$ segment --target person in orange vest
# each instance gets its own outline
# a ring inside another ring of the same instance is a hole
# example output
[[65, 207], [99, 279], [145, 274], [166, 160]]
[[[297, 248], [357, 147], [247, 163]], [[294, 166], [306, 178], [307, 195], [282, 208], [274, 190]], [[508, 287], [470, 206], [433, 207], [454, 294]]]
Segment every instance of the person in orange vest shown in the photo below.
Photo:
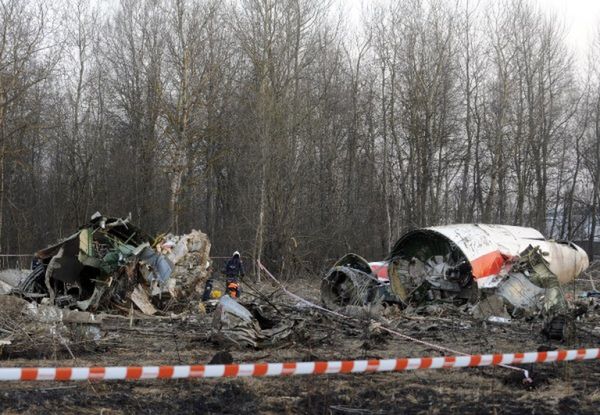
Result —
[[241, 296], [241, 288], [239, 278], [245, 276], [245, 272], [239, 251], [235, 251], [232, 256], [227, 262], [223, 270], [226, 277], [226, 281], [225, 292], [231, 297], [237, 299]]

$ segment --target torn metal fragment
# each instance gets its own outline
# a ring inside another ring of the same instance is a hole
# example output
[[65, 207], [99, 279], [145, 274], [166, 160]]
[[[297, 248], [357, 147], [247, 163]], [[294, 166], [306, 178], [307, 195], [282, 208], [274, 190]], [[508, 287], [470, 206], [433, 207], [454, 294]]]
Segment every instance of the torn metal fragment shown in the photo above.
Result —
[[355, 254], [347, 254], [335, 263], [322, 280], [321, 285], [321, 298], [324, 304], [330, 308], [336, 308], [348, 306], [362, 306], [382, 300], [388, 285], [388, 280], [381, 281], [373, 272], [369, 263], [363, 258]]
[[[240, 347], [249, 347], [259, 348], [273, 345], [285, 339], [290, 336], [295, 323], [293, 320], [281, 321], [271, 321], [261, 316], [260, 320], [255, 317], [253, 313], [229, 296], [225, 295], [220, 299], [213, 316], [211, 336], [212, 340], [221, 345], [232, 345]], [[261, 325], [261, 321], [268, 322], [265, 326]]]
[[[136, 283], [141, 282], [139, 266], [140, 261], [144, 261], [144, 265], [149, 281], [159, 280], [163, 284], [169, 279], [173, 270], [173, 264], [164, 256], [151, 249], [152, 238], [139, 228], [131, 224], [129, 219], [105, 217], [97, 213], [92, 216], [91, 221], [76, 233], [52, 246], [37, 252], [36, 257], [39, 264], [12, 292], [35, 302], [47, 297], [49, 303], [62, 307], [77, 307], [83, 310], [96, 310], [102, 302], [108, 306], [113, 299], [122, 304], [131, 293]], [[138, 293], [137, 299], [144, 305], [146, 312], [150, 310]], [[128, 272], [120, 272], [124, 268]]]
[[140, 263], [141, 262], [149, 266], [152, 271], [148, 274], [149, 282], [155, 280], [164, 283], [170, 277], [174, 267], [173, 263], [166, 257], [156, 252], [147, 245], [139, 254]]
[[515, 315], [520, 310], [538, 310], [542, 303], [545, 291], [544, 289], [535, 285], [522, 273], [513, 273], [496, 289], [496, 295], [504, 299], [514, 310], [512, 314]]
[[148, 295], [141, 285], [138, 284], [133, 291], [131, 295], [131, 300], [144, 314], [149, 315], [153, 315], [157, 313], [156, 309], [151, 302]]
[[510, 316], [507, 311], [504, 300], [500, 296], [492, 295], [480, 300], [473, 308], [472, 311], [473, 316], [477, 319], [482, 320], [488, 320], [492, 317], [497, 317], [503, 319], [510, 319]]

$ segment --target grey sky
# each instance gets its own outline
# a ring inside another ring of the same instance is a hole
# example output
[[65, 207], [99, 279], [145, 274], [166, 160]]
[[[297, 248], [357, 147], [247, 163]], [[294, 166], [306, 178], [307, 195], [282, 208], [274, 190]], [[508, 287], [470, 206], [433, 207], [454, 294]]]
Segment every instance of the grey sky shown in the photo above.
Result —
[[[575, 54], [577, 59], [584, 60], [592, 37], [596, 32], [600, 23], [600, 0], [529, 0], [538, 4], [545, 10], [556, 15], [564, 21], [568, 44]], [[361, 9], [361, 4], [368, 4], [370, 0], [340, 0], [343, 7], [346, 8], [350, 19], [357, 23], [360, 21]], [[481, 4], [485, 5], [485, 3], [493, 0], [481, 0]], [[450, 0], [453, 2], [457, 0]]]
[[600, 0], [538, 0], [538, 3], [545, 9], [557, 14], [559, 18], [563, 20], [567, 34], [567, 42], [576, 53], [579, 60], [586, 56], [588, 47], [593, 37], [597, 33], [600, 22]]

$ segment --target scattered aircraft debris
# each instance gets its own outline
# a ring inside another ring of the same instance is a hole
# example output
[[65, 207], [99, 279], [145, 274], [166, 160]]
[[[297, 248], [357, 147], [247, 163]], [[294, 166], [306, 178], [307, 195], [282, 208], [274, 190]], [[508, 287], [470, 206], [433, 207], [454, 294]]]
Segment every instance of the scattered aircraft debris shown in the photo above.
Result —
[[14, 356], [26, 356], [30, 354], [45, 353], [50, 352], [58, 347], [65, 348], [71, 353], [93, 347], [104, 341], [100, 326], [104, 316], [76, 310], [62, 309], [55, 306], [39, 304], [35, 302], [30, 302], [12, 295], [0, 295], [0, 328], [1, 336], [0, 343], [2, 352]]
[[[462, 224], [419, 229], [408, 232], [397, 241], [386, 261], [377, 263], [375, 269], [364, 259], [354, 254], [346, 255], [331, 268], [322, 280], [321, 294], [324, 304], [330, 307], [338, 307], [348, 305], [364, 305], [375, 301], [391, 299], [404, 305], [417, 306], [434, 301], [451, 301], [458, 305], [471, 304], [473, 314], [483, 319], [506, 322], [513, 318], [537, 315], [549, 317], [564, 316], [568, 309], [562, 286], [572, 281], [590, 265], [584, 250], [572, 243], [546, 240], [541, 233], [531, 228], [501, 225]], [[383, 264], [387, 265], [387, 272], [380, 271]]]
[[229, 296], [224, 294], [220, 299], [213, 316], [211, 339], [216, 343], [226, 346], [248, 346], [256, 348], [262, 348], [273, 345], [289, 337], [292, 333], [293, 329], [297, 322], [292, 318], [280, 321], [266, 316], [261, 307], [253, 306], [251, 311]]
[[397, 302], [398, 300], [389, 288], [389, 279], [387, 273], [387, 262], [383, 261], [370, 263], [358, 255], [350, 253], [338, 260], [322, 279], [321, 286], [321, 294], [323, 303], [330, 309], [348, 306], [362, 306], [383, 301], [392, 302]]
[[54, 245], [39, 251], [35, 254], [38, 264], [28, 276], [20, 281], [12, 293], [30, 301], [65, 308], [76, 308], [83, 311], [110, 310], [114, 309], [128, 312], [132, 304], [144, 314], [153, 315], [160, 310], [167, 311], [182, 300], [183, 306], [187, 308], [192, 297], [200, 297], [204, 283], [208, 276], [207, 266], [211, 244], [206, 235], [196, 230], [184, 236], [169, 235], [155, 240], [128, 219], [106, 217], [96, 212], [88, 224], [81, 227], [77, 232]]
[[[154, 239], [127, 219], [105, 217], [96, 213], [89, 222], [68, 238], [36, 253], [38, 265], [28, 273], [16, 270], [0, 273], [0, 289], [6, 288], [12, 295], [0, 295], [1, 321], [0, 349], [18, 356], [19, 350], [36, 350], [32, 339], [43, 337], [46, 350], [58, 344], [70, 351], [81, 345], [90, 346], [108, 342], [107, 333], [117, 330], [145, 333], [155, 331], [174, 336], [168, 325], [175, 317], [193, 324], [205, 324], [200, 331], [193, 333], [221, 350], [261, 349], [307, 341], [317, 344], [337, 341], [331, 334], [334, 324], [305, 302], [292, 303], [273, 292], [269, 295], [259, 290], [242, 303], [216, 290], [217, 279], [210, 280], [210, 240], [198, 230], [182, 236], [167, 234]], [[550, 340], [567, 341], [575, 335], [574, 310], [568, 304], [563, 287], [589, 266], [585, 252], [575, 245], [546, 240], [534, 229], [495, 225], [452, 225], [411, 231], [398, 240], [386, 261], [370, 262], [355, 254], [348, 254], [335, 263], [322, 280], [320, 290], [322, 301], [330, 309], [336, 309], [354, 322], [339, 328], [346, 335], [354, 338], [366, 350], [386, 340], [389, 333], [376, 330], [378, 324], [390, 324], [388, 318], [401, 315], [415, 322], [410, 331], [435, 332], [446, 326], [466, 332], [486, 324], [516, 326], [515, 320], [543, 317], [543, 335]], [[592, 307], [598, 302], [594, 286], [576, 297]], [[157, 322], [145, 331], [132, 323], [134, 318]], [[310, 332], [318, 326], [322, 330], [318, 336]], [[117, 317], [125, 321], [119, 327], [113, 319]], [[19, 322], [17, 328], [8, 324], [13, 320]], [[382, 307], [397, 303], [400, 307]]]

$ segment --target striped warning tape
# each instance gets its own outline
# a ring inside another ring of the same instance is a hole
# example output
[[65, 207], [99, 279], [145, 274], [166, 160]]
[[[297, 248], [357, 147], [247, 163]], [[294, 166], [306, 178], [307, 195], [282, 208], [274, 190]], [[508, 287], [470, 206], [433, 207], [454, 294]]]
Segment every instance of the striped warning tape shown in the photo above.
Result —
[[44, 381], [111, 380], [164, 379], [189, 378], [251, 377], [304, 375], [405, 371], [409, 370], [472, 367], [493, 366], [504, 364], [518, 364], [600, 359], [600, 348], [521, 353], [438, 357], [410, 358], [379, 360], [332, 361], [326, 362], [259, 363], [251, 364], [209, 365], [174, 366], [116, 367], [34, 368], [0, 368], [0, 381]]

